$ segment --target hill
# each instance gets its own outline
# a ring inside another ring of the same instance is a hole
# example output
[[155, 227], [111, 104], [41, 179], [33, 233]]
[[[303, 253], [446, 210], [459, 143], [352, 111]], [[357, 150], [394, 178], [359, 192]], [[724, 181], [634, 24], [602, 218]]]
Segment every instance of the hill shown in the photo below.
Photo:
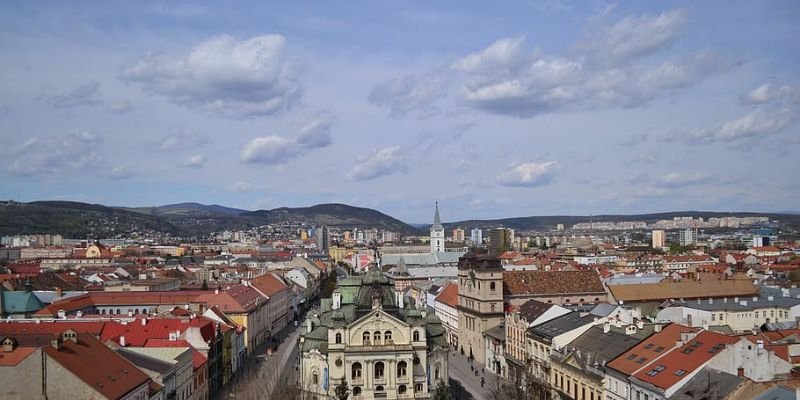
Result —
[[0, 206], [0, 235], [44, 233], [60, 234], [66, 237], [80, 238], [89, 236], [94, 237], [114, 237], [119, 233], [142, 232], [158, 232], [176, 234], [180, 231], [176, 226], [156, 216], [144, 215], [120, 209], [94, 204], [64, 201], [39, 201], [28, 203], [16, 203]]
[[316, 205], [308, 207], [294, 208], [283, 207], [270, 210], [261, 210], [243, 214], [240, 217], [255, 218], [272, 223], [301, 220], [313, 225], [324, 225], [347, 228], [356, 227], [360, 229], [375, 228], [398, 232], [406, 234], [420, 234], [417, 229], [401, 221], [373, 209], [357, 207], [333, 203]]

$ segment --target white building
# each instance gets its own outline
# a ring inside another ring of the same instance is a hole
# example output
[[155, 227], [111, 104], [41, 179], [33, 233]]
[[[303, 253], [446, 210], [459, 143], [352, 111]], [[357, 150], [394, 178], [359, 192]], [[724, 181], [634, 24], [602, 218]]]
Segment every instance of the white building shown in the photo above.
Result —
[[438, 206], [438, 200], [435, 207], [435, 212], [433, 224], [430, 229], [430, 238], [431, 254], [434, 254], [445, 251], [444, 242], [445, 244], [445, 233], [443, 225], [442, 227]]

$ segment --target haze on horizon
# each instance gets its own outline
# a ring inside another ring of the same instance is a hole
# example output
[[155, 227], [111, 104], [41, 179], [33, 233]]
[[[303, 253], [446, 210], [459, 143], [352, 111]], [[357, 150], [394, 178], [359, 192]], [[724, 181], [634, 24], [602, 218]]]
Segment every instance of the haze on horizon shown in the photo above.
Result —
[[623, 214], [681, 210], [778, 212], [797, 209], [800, 91], [800, 3], [789, 1], [737, 2], [549, 2], [348, 3], [348, 8], [328, 3], [270, 4], [263, 2], [27, 2], [2, 4], [0, 26], [0, 140], [0, 198], [25, 201], [63, 199], [119, 206], [150, 206], [189, 201], [254, 210], [338, 202], [377, 209], [404, 221], [425, 222], [432, 218], [434, 199], [439, 198], [446, 221], [516, 216]]

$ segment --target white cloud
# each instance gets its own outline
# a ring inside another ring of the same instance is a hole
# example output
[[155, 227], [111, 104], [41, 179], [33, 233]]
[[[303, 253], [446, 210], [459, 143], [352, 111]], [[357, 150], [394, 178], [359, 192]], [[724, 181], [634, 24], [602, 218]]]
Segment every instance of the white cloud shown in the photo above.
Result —
[[246, 163], [257, 164], [278, 164], [283, 163], [297, 156], [298, 154], [298, 148], [294, 142], [283, 137], [274, 135], [259, 137], [252, 140], [245, 145], [242, 151], [241, 156], [242, 161]]
[[[408, 76], [393, 79], [376, 86], [370, 96], [371, 102], [391, 108], [393, 116], [406, 116], [409, 112], [423, 109], [437, 109], [445, 98], [488, 113], [524, 118], [529, 118], [552, 112], [641, 107], [658, 98], [696, 84], [707, 78], [735, 67], [739, 64], [708, 50], [680, 59], [670, 59], [656, 63], [642, 61], [645, 56], [662, 52], [670, 47], [680, 36], [681, 28], [686, 19], [684, 11], [676, 10], [655, 15], [628, 16], [577, 44], [574, 50], [560, 54], [546, 54], [534, 47], [528, 48], [525, 37], [519, 36], [500, 39], [481, 50], [466, 55], [450, 63], [450, 71], [439, 72], [436, 68], [425, 74]], [[427, 75], [446, 78], [426, 79]], [[451, 86], [461, 90], [452, 91]]]
[[103, 141], [96, 134], [87, 131], [71, 133], [60, 137], [48, 138], [31, 137], [21, 144], [13, 148], [7, 169], [11, 174], [26, 176], [47, 174], [52, 175], [60, 175], [89, 170], [101, 170], [107, 168], [106, 160], [95, 145], [84, 143], [88, 140], [99, 142]]
[[296, 77], [296, 67], [285, 54], [285, 38], [280, 35], [266, 35], [254, 37], [240, 41], [227, 35], [213, 37], [196, 45], [188, 54], [175, 55], [151, 54], [123, 69], [121, 77], [124, 81], [140, 84], [147, 92], [164, 96], [174, 103], [231, 118], [269, 115], [292, 108], [300, 99], [302, 91]]
[[667, 188], [677, 188], [698, 185], [712, 182], [713, 178], [707, 174], [697, 173], [691, 174], [671, 173], [663, 176], [656, 184], [658, 187]]
[[792, 86], [784, 85], [777, 87], [770, 83], [766, 83], [754, 89], [743, 99], [745, 103], [758, 104], [765, 104], [775, 102], [789, 102], [800, 103], [800, 90]]
[[500, 185], [516, 187], [529, 187], [531, 188], [545, 185], [550, 183], [556, 171], [560, 168], [560, 164], [556, 161], [549, 161], [541, 163], [530, 162], [526, 163], [518, 163], [510, 165], [508, 169], [497, 176], [497, 181]]
[[348, 180], [359, 181], [369, 180], [399, 172], [404, 171], [406, 167], [405, 157], [398, 146], [393, 146], [374, 150], [369, 154], [359, 159], [357, 164], [351, 169], [347, 175]]
[[206, 155], [202, 154], [196, 154], [186, 158], [182, 160], [181, 165], [185, 167], [201, 167], [205, 165], [207, 161]]
[[48, 95], [42, 94], [39, 98], [48, 104], [55, 108], [69, 108], [88, 105], [93, 106], [101, 103], [100, 82], [88, 82], [88, 83], [80, 85], [67, 92], [54, 95]]
[[688, 138], [691, 140], [698, 140], [702, 142], [732, 142], [744, 139], [755, 139], [778, 133], [788, 126], [794, 119], [794, 114], [791, 110], [787, 109], [769, 111], [758, 108], [736, 119], [720, 123], [712, 127], [696, 130], [690, 133]]
[[204, 135], [192, 132], [178, 131], [164, 137], [157, 145], [159, 151], [167, 152], [181, 149], [186, 150], [197, 149], [205, 146], [211, 141]]
[[124, 179], [132, 177], [136, 175], [136, 173], [130, 165], [125, 164], [123, 165], [119, 165], [113, 166], [109, 172], [109, 177], [116, 179]]
[[626, 63], [634, 59], [658, 52], [671, 46], [679, 37], [683, 26], [686, 20], [686, 14], [681, 10], [670, 10], [654, 16], [648, 14], [627, 16], [610, 26], [602, 28], [599, 32], [590, 32], [590, 37], [579, 43], [577, 47], [581, 53], [587, 55], [593, 62], [597, 61], [606, 64]]

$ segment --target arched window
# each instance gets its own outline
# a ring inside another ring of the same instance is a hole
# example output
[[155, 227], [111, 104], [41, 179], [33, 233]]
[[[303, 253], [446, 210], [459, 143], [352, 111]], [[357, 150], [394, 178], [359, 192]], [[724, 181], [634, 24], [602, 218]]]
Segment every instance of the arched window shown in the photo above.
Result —
[[116, 310], [116, 314], [121, 314], [121, 310], [119, 308], [117, 309]]
[[413, 341], [418, 341], [420, 340], [420, 336], [419, 331], [414, 331], [413, 334]]
[[379, 345], [381, 340], [381, 334], [379, 331], [375, 331], [373, 335], [373, 340], [375, 345]]
[[419, 383], [418, 382], [415, 386], [415, 392], [420, 393], [423, 391], [423, 385]]
[[399, 377], [403, 377], [407, 376], [407, 365], [406, 361], [400, 361], [397, 365], [397, 376]]
[[337, 344], [341, 344], [342, 342], [342, 334], [340, 333], [336, 333], [335, 338], [335, 343]]
[[392, 331], [387, 330], [387, 331], [384, 332], [384, 339], [386, 343], [387, 344], [391, 344], [393, 339], [392, 335]]
[[365, 345], [369, 345], [370, 343], [370, 333], [368, 332], [364, 332], [363, 335], [363, 344]]
[[362, 376], [362, 367], [360, 363], [356, 362], [357, 363], [353, 363], [351, 368], [352, 372], [352, 379], [360, 379]]
[[353, 394], [353, 396], [360, 396], [361, 394], [361, 388], [359, 387], [354, 387], [352, 392]]
[[375, 391], [378, 392], [382, 392], [386, 389], [383, 388], [385, 387], [381, 385], [378, 386], [377, 385]]
[[319, 382], [319, 378], [318, 373], [319, 372], [315, 371], [313, 372], [312, 373], [312, 383], [314, 384], [318, 384]]
[[419, 357], [415, 356], [413, 359], [413, 364], [417, 365], [420, 364], [420, 360]]
[[494, 282], [490, 282], [490, 291], [496, 291], [496, 283]]
[[382, 362], [376, 362], [374, 366], [374, 375], [375, 379], [380, 379], [384, 378], [384, 363]]
[[405, 394], [407, 389], [405, 385], [400, 385], [398, 388], [398, 394]]
[[491, 312], [495, 312], [496, 308], [495, 304], [493, 302], [490, 306]]

